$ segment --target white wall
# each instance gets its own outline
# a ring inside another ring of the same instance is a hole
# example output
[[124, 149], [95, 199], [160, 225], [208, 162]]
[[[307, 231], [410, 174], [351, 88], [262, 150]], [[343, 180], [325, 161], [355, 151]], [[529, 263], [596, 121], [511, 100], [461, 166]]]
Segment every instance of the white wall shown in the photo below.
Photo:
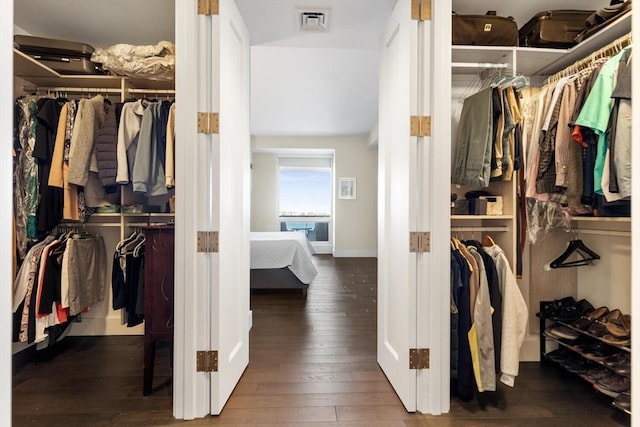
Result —
[[251, 172], [252, 176], [251, 217], [251, 231], [280, 231], [278, 215], [278, 159], [275, 154], [267, 153], [252, 153], [252, 167]]
[[[288, 137], [256, 136], [252, 137], [252, 150], [325, 149], [334, 150], [334, 257], [368, 257], [377, 256], [377, 151], [367, 148], [368, 135], [345, 137]], [[278, 161], [259, 158], [254, 154], [253, 171], [252, 214], [259, 210], [260, 215], [272, 215], [264, 212], [270, 208], [277, 216], [277, 178], [272, 178], [272, 197], [256, 192], [256, 178], [267, 171], [258, 171], [258, 166], [265, 166], [270, 169], [273, 162]], [[355, 177], [357, 181], [357, 199], [353, 200], [336, 199], [338, 177]], [[259, 219], [252, 218], [252, 231], [265, 231], [268, 229], [258, 230], [254, 225], [269, 223], [270, 219], [263, 217]], [[269, 207], [260, 204], [264, 198], [270, 198], [274, 204]], [[267, 153], [260, 156], [269, 156]], [[278, 173], [276, 167], [274, 174]], [[269, 190], [265, 188], [265, 193]]]
[[0, 61], [3, 65], [0, 69], [0, 91], [3, 95], [0, 100], [0, 222], [3, 226], [3, 230], [0, 234], [0, 425], [5, 426], [11, 425], [11, 418], [12, 370], [11, 365], [12, 285], [13, 281], [12, 270], [12, 242], [10, 224], [12, 224], [12, 154], [13, 112], [12, 108], [13, 62], [12, 42], [13, 38], [13, 0], [0, 0]]

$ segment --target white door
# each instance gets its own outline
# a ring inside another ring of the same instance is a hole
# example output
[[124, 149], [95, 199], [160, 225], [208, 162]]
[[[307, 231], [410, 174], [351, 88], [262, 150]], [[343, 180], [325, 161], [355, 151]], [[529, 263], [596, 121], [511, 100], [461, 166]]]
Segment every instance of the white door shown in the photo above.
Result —
[[399, 0], [396, 4], [381, 42], [381, 64], [379, 110], [379, 129], [378, 264], [378, 317], [377, 360], [407, 410], [416, 412], [417, 372], [409, 369], [409, 348], [415, 348], [417, 339], [416, 308], [417, 263], [416, 254], [409, 251], [409, 233], [416, 230], [416, 154], [417, 138], [410, 136], [410, 116], [417, 114], [417, 82], [417, 21], [411, 21], [411, 0]]
[[250, 52], [248, 31], [233, 0], [220, 0], [219, 5], [219, 20], [213, 26], [214, 50], [219, 47], [218, 62], [215, 53], [213, 64], [219, 63], [219, 77], [214, 69], [214, 92], [219, 93], [220, 128], [218, 141], [214, 141], [213, 190], [218, 193], [212, 199], [214, 218], [214, 230], [219, 230], [219, 252], [213, 266], [214, 276], [212, 284], [211, 317], [211, 348], [218, 351], [218, 371], [211, 375], [211, 414], [219, 415], [248, 364], [250, 319], [249, 286], [250, 158], [249, 58]]

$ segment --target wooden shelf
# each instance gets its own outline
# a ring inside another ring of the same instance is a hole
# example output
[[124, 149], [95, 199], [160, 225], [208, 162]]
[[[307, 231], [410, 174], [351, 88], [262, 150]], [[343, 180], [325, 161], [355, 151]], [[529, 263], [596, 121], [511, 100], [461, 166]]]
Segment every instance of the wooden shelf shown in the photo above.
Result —
[[577, 216], [571, 217], [571, 221], [580, 222], [606, 223], [631, 223], [631, 217], [597, 217]]

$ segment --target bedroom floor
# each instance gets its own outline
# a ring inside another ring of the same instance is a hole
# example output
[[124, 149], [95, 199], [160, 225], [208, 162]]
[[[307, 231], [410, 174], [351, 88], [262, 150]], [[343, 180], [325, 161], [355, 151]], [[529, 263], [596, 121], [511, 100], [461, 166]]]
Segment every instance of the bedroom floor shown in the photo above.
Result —
[[287, 426], [517, 426], [630, 425], [629, 417], [611, 408], [607, 402], [579, 380], [552, 367], [543, 368], [537, 363], [523, 363], [514, 389], [505, 387], [467, 403], [452, 399], [450, 414], [437, 417], [407, 413], [376, 363], [376, 259], [335, 259], [330, 256], [314, 256], [319, 274], [310, 287], [306, 301], [299, 291], [253, 291], [251, 299], [254, 323], [251, 333], [250, 364], [221, 415], [187, 422], [173, 420], [171, 413], [171, 375], [168, 346], [158, 349], [153, 395], [142, 397], [142, 337], [67, 337], [55, 351], [35, 355], [27, 351], [14, 359], [13, 396], [13, 425], [82, 426], [143, 426], [170, 425]]

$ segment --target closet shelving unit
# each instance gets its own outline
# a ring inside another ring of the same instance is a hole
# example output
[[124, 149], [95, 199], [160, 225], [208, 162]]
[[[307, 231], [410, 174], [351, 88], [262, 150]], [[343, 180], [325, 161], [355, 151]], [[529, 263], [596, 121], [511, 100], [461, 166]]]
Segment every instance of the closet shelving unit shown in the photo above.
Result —
[[[554, 321], [541, 316], [540, 319], [540, 360], [542, 364], [549, 363], [555, 364], [566, 370], [567, 369], [548, 358], [551, 349], [547, 348], [547, 343], [554, 343], [556, 348], [562, 347], [569, 350], [574, 353], [579, 357], [587, 359], [581, 349], [573, 345], [571, 341], [563, 340], [546, 332], [546, 328], [554, 324], [558, 324], [568, 328], [576, 332], [581, 336], [587, 337], [590, 340], [603, 342], [609, 346], [624, 352], [631, 353], [631, 348], [628, 346], [614, 345], [606, 343], [601, 337], [595, 336], [577, 328], [566, 322]], [[591, 360], [594, 363], [604, 367], [612, 371], [615, 375], [624, 376], [618, 374], [613, 371], [614, 368], [607, 367], [604, 362]], [[540, 301], [540, 313], [552, 302], [548, 301]], [[576, 374], [582, 379], [593, 385], [595, 382], [582, 375]], [[610, 397], [615, 397], [616, 392], [613, 396], [603, 392], [598, 388], [595, 389], [599, 392], [605, 394]]]
[[[16, 95], [26, 92], [36, 91], [41, 94], [57, 93], [93, 96], [99, 94], [121, 102], [132, 97], [149, 96], [160, 99], [173, 98], [175, 93], [175, 82], [171, 80], [160, 80], [104, 75], [63, 75], [14, 48], [14, 72]], [[103, 236], [108, 254], [118, 242], [137, 228], [150, 225], [163, 224], [173, 221], [175, 213], [134, 213], [120, 212], [118, 213], [94, 213], [86, 223], [65, 222], [64, 226], [80, 229], [88, 229], [98, 232]], [[81, 335], [144, 335], [144, 325], [128, 328], [123, 323], [123, 314], [121, 310], [115, 311], [111, 310], [110, 284], [106, 283], [104, 288], [109, 290], [103, 301], [84, 317], [82, 322], [74, 324], [72, 334]], [[121, 205], [132, 203], [139, 203], [140, 198], [132, 197], [133, 193], [123, 188], [121, 194]], [[168, 201], [168, 195], [149, 198], [149, 204], [165, 206]], [[14, 344], [14, 353], [23, 349], [24, 344]], [[111, 256], [106, 269], [111, 272]]]
[[[169, 97], [175, 93], [173, 80], [160, 80], [104, 75], [63, 75], [18, 50], [14, 48], [14, 75], [22, 79], [34, 89], [44, 93], [48, 92], [98, 94], [108, 96], [112, 95], [119, 100], [122, 101], [138, 94], [154, 95], [160, 98]], [[158, 223], [165, 223], [174, 217], [174, 213], [94, 213], [86, 224], [78, 223], [78, 227], [97, 226], [120, 227], [120, 239], [128, 233], [128, 227], [136, 227]]]
[[[572, 64], [604, 46], [631, 32], [631, 13], [627, 13], [609, 26], [570, 49], [558, 49], [519, 47], [473, 46], [452, 45], [452, 83], [455, 88], [467, 87], [484, 70], [493, 69], [506, 75], [523, 75], [529, 78], [531, 85], [539, 85], [548, 76]], [[517, 176], [514, 172], [514, 180], [507, 182], [492, 182], [486, 190], [493, 194], [503, 196], [503, 215], [497, 216], [452, 215], [452, 233], [460, 233], [467, 226], [482, 234], [491, 234], [492, 238], [503, 248], [511, 264], [515, 266], [517, 238]], [[594, 229], [627, 233], [630, 229], [630, 218], [580, 217], [572, 217], [572, 224], [575, 229], [585, 228], [585, 234]], [[451, 192], [457, 194], [459, 198], [472, 189], [464, 186], [452, 185]], [[458, 103], [464, 99], [464, 94], [452, 90], [452, 101], [454, 110]], [[505, 232], [488, 232], [487, 227], [505, 227]], [[472, 237], [468, 232], [464, 237]], [[452, 136], [455, 140], [455, 131]]]

